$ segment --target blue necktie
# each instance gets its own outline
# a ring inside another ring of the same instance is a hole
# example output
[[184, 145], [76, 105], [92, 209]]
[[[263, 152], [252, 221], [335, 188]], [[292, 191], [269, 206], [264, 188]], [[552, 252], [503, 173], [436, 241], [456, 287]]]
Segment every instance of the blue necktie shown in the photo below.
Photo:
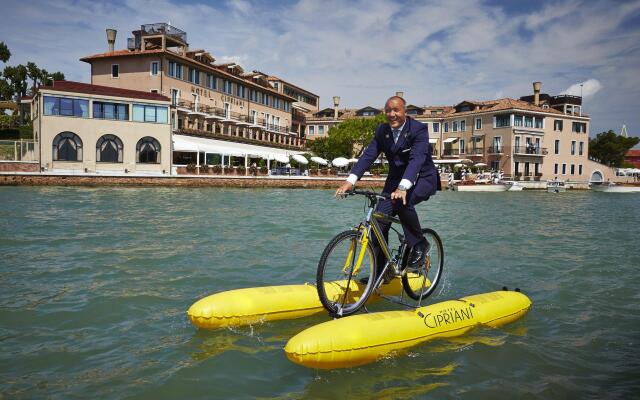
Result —
[[400, 130], [398, 129], [394, 129], [392, 130], [393, 134], [394, 143], [397, 143], [400, 133]]

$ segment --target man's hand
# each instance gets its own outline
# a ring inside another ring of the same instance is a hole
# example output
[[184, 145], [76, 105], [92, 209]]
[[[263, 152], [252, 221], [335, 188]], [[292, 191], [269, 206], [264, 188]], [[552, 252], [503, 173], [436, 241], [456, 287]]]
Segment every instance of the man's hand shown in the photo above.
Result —
[[390, 196], [392, 200], [398, 199], [402, 199], [403, 206], [404, 205], [406, 205], [406, 197], [407, 191], [405, 190], [396, 189]]
[[344, 198], [344, 194], [345, 192], [353, 189], [354, 185], [353, 185], [349, 182], [345, 182], [337, 189], [334, 195], [335, 198], [339, 199]]

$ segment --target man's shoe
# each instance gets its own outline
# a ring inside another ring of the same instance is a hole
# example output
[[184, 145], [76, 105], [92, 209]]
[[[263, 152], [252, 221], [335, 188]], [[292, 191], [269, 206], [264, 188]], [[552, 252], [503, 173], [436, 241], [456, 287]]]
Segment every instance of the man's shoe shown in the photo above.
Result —
[[419, 242], [414, 246], [407, 262], [408, 267], [412, 269], [419, 269], [422, 265], [424, 263], [426, 254], [430, 251], [430, 245], [426, 239]]

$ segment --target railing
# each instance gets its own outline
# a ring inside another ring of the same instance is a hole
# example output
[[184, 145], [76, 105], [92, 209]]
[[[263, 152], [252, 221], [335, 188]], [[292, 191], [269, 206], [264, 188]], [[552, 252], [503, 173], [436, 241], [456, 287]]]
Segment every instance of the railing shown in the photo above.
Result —
[[443, 148], [442, 156], [456, 156], [460, 154], [459, 151], [459, 149], [455, 149], [451, 148], [452, 149], [445, 148], [444, 150]]
[[502, 154], [504, 150], [504, 146], [490, 146], [488, 150], [488, 154]]
[[[203, 105], [199, 105], [197, 111], [209, 115], [215, 116], [233, 121], [242, 122], [249, 124], [254, 124], [267, 131], [284, 134], [288, 134], [290, 131], [290, 127], [273, 124], [268, 123], [266, 119], [262, 118], [255, 118], [255, 124], [252, 117], [248, 115], [235, 112], [229, 112], [224, 109], [216, 107]], [[194, 103], [187, 100], [179, 100], [176, 106], [183, 109], [187, 109], [193, 112], [196, 111]]]
[[[286, 138], [295, 144], [291, 144], [279, 143], [278, 141], [281, 137], [281, 135], [276, 133], [264, 133], [268, 139], [272, 138], [277, 141], [256, 139], [248, 137], [230, 135], [219, 133], [198, 129], [190, 129], [185, 128], [174, 130], [174, 134], [180, 134], [192, 136], [204, 137], [233, 142], [266, 146], [285, 149], [298, 150], [304, 147], [306, 142], [305, 139], [286, 135]], [[261, 135], [254, 135], [254, 136], [258, 137]]]
[[547, 155], [548, 153], [547, 149], [534, 146], [520, 146], [518, 147], [514, 147], [513, 149], [515, 154], [537, 155]]
[[21, 140], [17, 141], [7, 140], [0, 140], [0, 161], [10, 161], [33, 162], [38, 162], [38, 156], [36, 152], [37, 142], [30, 140]]
[[176, 102], [178, 103], [173, 105], [176, 105], [178, 107], [187, 109], [192, 110], [194, 106], [193, 102], [186, 100], [180, 100]]
[[152, 24], [147, 24], [141, 25], [141, 31], [143, 35], [147, 35], [166, 34], [164, 35], [175, 37], [182, 41], [186, 43], [187, 41], [187, 34], [183, 31], [166, 23], [154, 23]]
[[466, 149], [466, 153], [472, 155], [482, 155], [484, 151], [483, 148], [484, 147], [480, 147], [476, 146], [476, 147], [471, 146], [467, 146]]

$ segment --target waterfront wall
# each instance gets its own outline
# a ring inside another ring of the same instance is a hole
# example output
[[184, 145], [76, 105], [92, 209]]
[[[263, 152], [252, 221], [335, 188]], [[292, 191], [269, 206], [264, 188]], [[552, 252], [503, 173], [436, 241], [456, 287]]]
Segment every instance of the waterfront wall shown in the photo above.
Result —
[[[218, 176], [168, 177], [89, 176], [48, 175], [22, 174], [0, 175], [0, 186], [23, 185], [50, 186], [174, 186], [197, 187], [235, 187], [258, 188], [262, 187], [283, 188], [336, 188], [343, 182], [345, 178], [301, 178], [291, 179], [264, 177], [222, 177]], [[385, 180], [364, 180], [359, 183], [360, 188], [382, 188]]]
[[40, 168], [39, 163], [29, 162], [14, 162], [8, 161], [10, 162], [0, 162], [0, 172], [38, 172]]

